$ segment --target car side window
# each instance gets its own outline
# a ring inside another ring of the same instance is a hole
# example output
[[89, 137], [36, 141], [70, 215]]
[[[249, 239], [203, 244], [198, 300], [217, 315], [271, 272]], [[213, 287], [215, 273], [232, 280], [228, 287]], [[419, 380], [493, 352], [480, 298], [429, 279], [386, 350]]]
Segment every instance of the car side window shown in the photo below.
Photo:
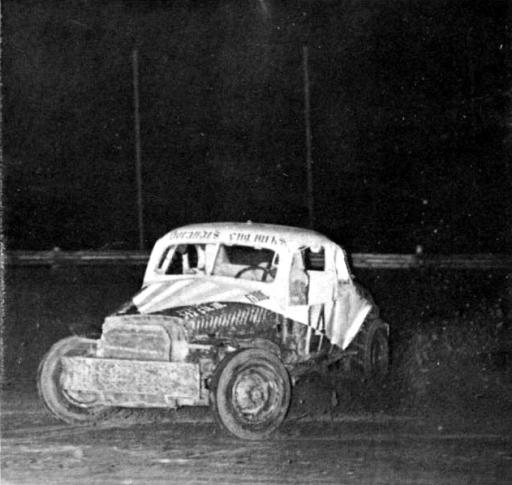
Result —
[[305, 248], [303, 252], [304, 265], [306, 271], [325, 271], [325, 251], [323, 247], [318, 248]]

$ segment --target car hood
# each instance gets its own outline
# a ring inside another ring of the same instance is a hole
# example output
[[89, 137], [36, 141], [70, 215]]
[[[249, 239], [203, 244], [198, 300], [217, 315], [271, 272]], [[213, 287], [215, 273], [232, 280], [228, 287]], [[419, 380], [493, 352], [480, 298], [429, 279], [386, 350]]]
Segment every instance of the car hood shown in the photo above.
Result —
[[171, 281], [157, 282], [148, 285], [141, 289], [132, 299], [129, 306], [139, 313], [155, 313], [178, 307], [195, 306], [213, 302], [231, 302], [255, 304], [269, 308], [270, 299], [267, 292], [260, 289], [261, 285], [255, 286], [253, 282], [248, 282], [243, 280], [229, 281], [211, 278], [188, 278]]

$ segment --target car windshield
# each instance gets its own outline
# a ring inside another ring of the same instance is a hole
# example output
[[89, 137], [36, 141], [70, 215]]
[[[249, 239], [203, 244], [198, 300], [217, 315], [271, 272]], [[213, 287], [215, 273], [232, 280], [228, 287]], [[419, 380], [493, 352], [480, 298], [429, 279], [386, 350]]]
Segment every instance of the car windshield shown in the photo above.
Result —
[[183, 243], [168, 246], [162, 253], [156, 268], [157, 273], [168, 275], [203, 275], [207, 274], [264, 282], [273, 282], [278, 266], [278, 255], [275, 251], [265, 248], [256, 248], [252, 246], [217, 244], [200, 244]]
[[264, 282], [270, 282], [274, 280], [278, 266], [278, 256], [273, 250], [265, 248], [257, 248], [250, 246], [220, 244], [213, 268], [212, 275], [225, 276], [249, 280]]

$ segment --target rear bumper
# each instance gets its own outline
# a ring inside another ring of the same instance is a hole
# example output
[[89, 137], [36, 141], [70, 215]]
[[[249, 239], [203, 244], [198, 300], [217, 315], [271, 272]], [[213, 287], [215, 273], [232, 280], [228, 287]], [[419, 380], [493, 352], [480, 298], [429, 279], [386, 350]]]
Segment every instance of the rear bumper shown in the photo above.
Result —
[[145, 361], [81, 357], [62, 357], [63, 372], [61, 385], [71, 396], [83, 393], [95, 396], [95, 403], [100, 404], [128, 407], [175, 407], [181, 405], [199, 405], [204, 404], [204, 395], [201, 399], [200, 372], [199, 365], [192, 363], [157, 361]]

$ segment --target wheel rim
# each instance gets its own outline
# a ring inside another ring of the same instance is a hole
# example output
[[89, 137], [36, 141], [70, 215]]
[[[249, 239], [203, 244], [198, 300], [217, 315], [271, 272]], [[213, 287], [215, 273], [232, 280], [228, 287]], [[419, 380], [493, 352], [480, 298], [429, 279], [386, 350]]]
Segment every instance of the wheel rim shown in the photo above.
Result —
[[265, 423], [279, 413], [280, 408], [279, 404], [282, 397], [282, 390], [277, 377], [271, 370], [260, 367], [245, 370], [238, 375], [233, 383], [232, 390], [232, 402], [238, 416], [245, 422], [251, 425]]

